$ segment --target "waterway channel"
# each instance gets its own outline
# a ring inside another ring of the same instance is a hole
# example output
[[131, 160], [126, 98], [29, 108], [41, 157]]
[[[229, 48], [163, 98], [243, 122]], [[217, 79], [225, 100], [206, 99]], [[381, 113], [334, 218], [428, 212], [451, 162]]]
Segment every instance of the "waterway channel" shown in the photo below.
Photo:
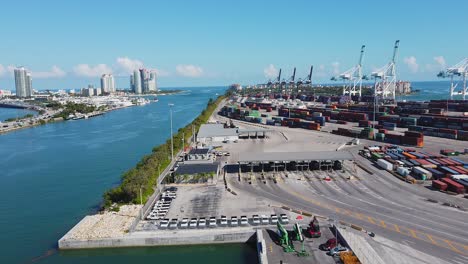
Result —
[[189, 88], [185, 93], [175, 95], [159, 96], [159, 102], [113, 111], [102, 116], [84, 120], [62, 122], [16, 131], [0, 136], [0, 225], [2, 229], [0, 237], [0, 263], [192, 263], [241, 263], [256, 262], [256, 250], [246, 245], [230, 245], [183, 247], [142, 248], [85, 250], [62, 252], [57, 251], [57, 240], [87, 214], [93, 213], [99, 205], [103, 192], [118, 183], [122, 173], [136, 164], [142, 156], [150, 152], [152, 148], [168, 139], [170, 134], [168, 103], [173, 103], [174, 131], [188, 123], [196, 117], [206, 105], [208, 99], [224, 92], [225, 87]]

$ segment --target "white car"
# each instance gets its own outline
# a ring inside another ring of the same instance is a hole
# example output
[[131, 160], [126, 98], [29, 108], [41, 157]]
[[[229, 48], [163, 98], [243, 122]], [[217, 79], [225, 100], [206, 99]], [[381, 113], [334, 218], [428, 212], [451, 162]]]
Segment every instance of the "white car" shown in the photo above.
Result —
[[269, 224], [269, 219], [266, 215], [262, 215], [261, 218], [261, 224], [265, 225]]
[[221, 216], [220, 221], [220, 226], [227, 226], [228, 223], [227, 218], [226, 216]]
[[184, 228], [182, 229], [188, 228], [188, 224], [189, 224], [188, 218], [183, 218], [181, 222], [180, 223], [180, 228]]
[[286, 214], [282, 214], [281, 213], [280, 218], [281, 223], [286, 224], [290, 223], [289, 222], [289, 220]]
[[159, 225], [161, 229], [164, 229], [168, 228], [169, 222], [169, 220], [168, 219], [164, 219], [160, 221]]
[[276, 214], [272, 214], [270, 218], [271, 219], [271, 223], [273, 224], [277, 224], [278, 220], [278, 216]]
[[[252, 224], [255, 225], [259, 225], [260, 223], [260, 219], [258, 215], [253, 215], [252, 220]], [[241, 220], [242, 222], [242, 219]]]
[[178, 228], [177, 227], [178, 219], [174, 218], [175, 219], [171, 219], [169, 223], [169, 228], [172, 229]]
[[233, 227], [235, 227], [239, 225], [239, 221], [237, 217], [236, 216], [232, 216], [230, 220], [230, 225]]
[[217, 224], [216, 217], [210, 217], [208, 225], [210, 228], [213, 228], [217, 226]]
[[248, 225], [248, 220], [247, 216], [241, 216], [240, 221], [240, 225], [245, 225], [243, 226]]
[[189, 228], [196, 228], [197, 226], [197, 220], [196, 218], [192, 218], [189, 223]]
[[198, 222], [198, 227], [201, 228], [205, 228], [206, 226], [206, 219], [204, 218], [200, 218]]

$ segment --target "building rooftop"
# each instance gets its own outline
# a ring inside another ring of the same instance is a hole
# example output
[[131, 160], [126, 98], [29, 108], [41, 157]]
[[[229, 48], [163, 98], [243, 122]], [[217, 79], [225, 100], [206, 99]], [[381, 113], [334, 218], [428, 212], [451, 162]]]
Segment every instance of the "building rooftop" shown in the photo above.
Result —
[[203, 164], [183, 164], [179, 165], [179, 166], [175, 172], [175, 174], [180, 174], [178, 175], [187, 174], [193, 175], [192, 174], [206, 173], [210, 173], [214, 172], [215, 174], [218, 169], [219, 163], [217, 162], [213, 162], [215, 163]]
[[190, 155], [194, 155], [199, 154], [199, 155], [208, 154], [209, 150], [208, 148], [199, 148], [195, 149], [191, 149], [188, 154]]
[[347, 151], [317, 151], [315, 152], [256, 152], [258, 153], [252, 152], [243, 153], [239, 155], [239, 163], [256, 162], [284, 161], [314, 161], [337, 160], [354, 160], [354, 157]]
[[202, 138], [214, 137], [225, 136], [237, 136], [238, 134], [238, 129], [236, 128], [224, 128], [224, 124], [202, 124], [198, 133], [197, 137]]

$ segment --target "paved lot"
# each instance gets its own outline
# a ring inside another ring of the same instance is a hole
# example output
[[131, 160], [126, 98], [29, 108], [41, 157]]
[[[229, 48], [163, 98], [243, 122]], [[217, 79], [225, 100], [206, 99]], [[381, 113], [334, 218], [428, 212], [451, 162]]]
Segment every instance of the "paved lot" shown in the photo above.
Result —
[[[316, 263], [335, 263], [334, 259], [326, 254], [326, 252], [319, 249], [319, 245], [326, 242], [330, 238], [334, 237], [329, 228], [327, 228], [328, 224], [320, 223], [324, 226], [321, 229], [323, 235], [319, 238], [305, 238], [304, 243], [304, 248], [309, 255], [300, 257], [296, 252], [285, 252], [279, 242], [279, 238], [276, 229], [267, 229], [263, 230], [263, 236], [265, 240], [267, 251], [268, 263], [307, 263], [311, 264]], [[296, 251], [300, 251], [302, 248], [302, 243], [299, 241], [294, 241], [293, 244]], [[287, 231], [292, 231], [292, 229], [288, 227]]]

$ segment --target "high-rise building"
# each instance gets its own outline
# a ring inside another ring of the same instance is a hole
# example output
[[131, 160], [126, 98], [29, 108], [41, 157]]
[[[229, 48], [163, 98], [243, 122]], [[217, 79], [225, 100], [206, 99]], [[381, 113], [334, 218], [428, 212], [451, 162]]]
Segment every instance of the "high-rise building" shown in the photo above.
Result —
[[133, 78], [132, 89], [135, 94], [141, 94], [142, 92], [142, 84], [140, 74], [141, 73], [137, 70], [135, 70], [133, 74]]
[[151, 70], [150, 75], [148, 82], [148, 91], [157, 91], [157, 83], [156, 79], [157, 81], [156, 72]]
[[157, 91], [156, 76], [156, 72], [147, 70], [142, 68], [143, 69], [136, 70], [134, 71], [132, 76], [130, 78], [130, 86], [132, 91], [137, 94], [145, 93], [153, 91]]
[[101, 91], [103, 94], [106, 93], [112, 93], [116, 91], [115, 87], [115, 83], [114, 78], [112, 74], [103, 74], [101, 78]]
[[16, 96], [19, 97], [31, 97], [32, 95], [32, 77], [30, 72], [23, 67], [19, 67], [15, 69], [14, 70], [15, 81], [16, 91]]

